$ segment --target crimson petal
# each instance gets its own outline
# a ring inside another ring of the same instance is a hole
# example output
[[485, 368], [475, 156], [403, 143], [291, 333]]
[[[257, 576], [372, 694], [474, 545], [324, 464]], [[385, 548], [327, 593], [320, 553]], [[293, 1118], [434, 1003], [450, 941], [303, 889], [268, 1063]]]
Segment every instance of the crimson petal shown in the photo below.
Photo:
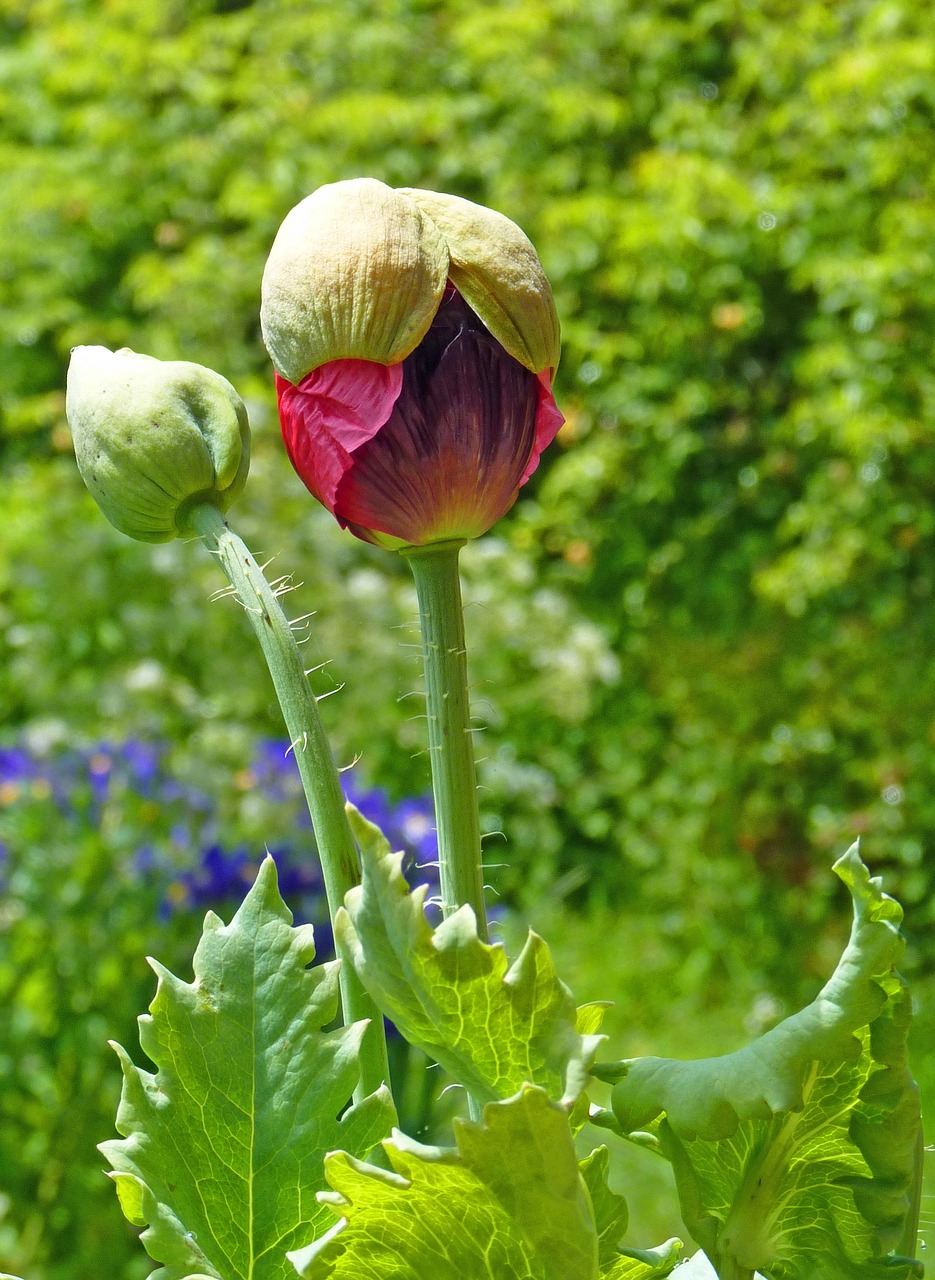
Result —
[[296, 471], [314, 496], [333, 512], [336, 492], [342, 477], [351, 465], [353, 451], [372, 438], [389, 419], [402, 386], [402, 365], [387, 366], [359, 359], [344, 359], [331, 362], [312, 371], [297, 386], [276, 374], [276, 385], [282, 433], [288, 454]]
[[541, 454], [554, 439], [565, 420], [555, 401], [551, 384], [551, 373], [547, 370], [538, 374], [539, 394], [535, 428], [535, 443], [532, 455], [521, 479], [521, 485], [525, 483], [537, 468]]

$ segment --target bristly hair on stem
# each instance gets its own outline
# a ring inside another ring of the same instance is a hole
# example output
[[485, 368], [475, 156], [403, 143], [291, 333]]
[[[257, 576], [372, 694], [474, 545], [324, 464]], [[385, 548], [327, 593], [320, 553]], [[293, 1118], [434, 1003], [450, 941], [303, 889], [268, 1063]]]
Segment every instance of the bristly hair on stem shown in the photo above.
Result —
[[404, 550], [415, 579], [420, 615], [428, 731], [428, 751], [431, 763], [443, 904], [446, 916], [467, 902], [477, 918], [478, 936], [485, 942], [488, 937], [481, 862], [481, 840], [472, 727], [468, 694], [466, 652], [458, 559], [463, 542], [457, 541]]
[[[190, 520], [210, 552], [216, 555], [248, 617], [261, 646], [281, 706], [313, 822], [332, 923], [349, 889], [359, 882], [360, 870], [356, 844], [345, 811], [345, 800], [334, 759], [317, 708], [317, 699], [308, 681], [295, 633], [296, 625], [307, 627], [314, 611], [289, 621], [254, 557], [215, 507], [207, 505], [194, 509]], [[360, 1080], [354, 1095], [359, 1101], [389, 1081], [383, 1018], [350, 966], [341, 966], [340, 983], [345, 1022], [369, 1020], [360, 1051]]]

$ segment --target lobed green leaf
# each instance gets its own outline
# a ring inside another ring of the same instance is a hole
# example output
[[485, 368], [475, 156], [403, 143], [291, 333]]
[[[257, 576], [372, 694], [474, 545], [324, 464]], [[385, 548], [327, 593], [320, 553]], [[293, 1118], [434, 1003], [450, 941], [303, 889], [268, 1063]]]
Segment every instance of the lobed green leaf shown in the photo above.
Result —
[[384, 1145], [392, 1170], [378, 1169], [339, 1152], [328, 1157], [326, 1171], [333, 1193], [321, 1196], [341, 1219], [329, 1232], [291, 1256], [303, 1280], [426, 1280], [639, 1280], [668, 1275], [679, 1259], [678, 1241], [652, 1254], [621, 1256], [614, 1247], [626, 1215], [625, 1205], [605, 1187], [606, 1148], [578, 1164], [567, 1113], [536, 1086], [527, 1086], [511, 1099], [486, 1106], [482, 1124], [456, 1120], [456, 1150], [420, 1146], [396, 1132]]
[[599, 1260], [602, 1266], [618, 1257], [618, 1245], [626, 1231], [629, 1219], [628, 1208], [625, 1199], [610, 1190], [607, 1181], [609, 1162], [609, 1153], [606, 1146], [599, 1146], [580, 1162], [580, 1173], [589, 1194], [598, 1234], [599, 1248]]
[[308, 968], [315, 955], [311, 926], [291, 927], [292, 917], [279, 895], [274, 863], [267, 857], [249, 894], [228, 927], [209, 912], [194, 960], [194, 983], [186, 984], [154, 962], [159, 984], [149, 1015], [139, 1018], [141, 1047], [158, 1069], [152, 1074], [135, 1066], [118, 1046], [125, 1080], [116, 1125], [123, 1138], [102, 1143], [126, 1218], [145, 1229], [142, 1238], [151, 1256], [162, 1264], [153, 1280], [185, 1280], [195, 1274], [229, 1280], [277, 1280], [293, 1273], [284, 1255], [329, 1215], [315, 1196], [324, 1186], [324, 1154], [338, 1145], [363, 1155], [390, 1131], [395, 1113], [386, 1089], [348, 1108], [358, 1076], [357, 1052], [366, 1023], [324, 1032], [338, 1012], [337, 963]]
[[[352, 820], [361, 850], [363, 883], [351, 891], [335, 922], [335, 940], [341, 956], [354, 967], [371, 996], [408, 1041], [435, 1059], [478, 1100], [485, 1103], [512, 1097], [526, 1084], [540, 1085], [550, 1097], [570, 1106], [583, 1093], [601, 1036], [580, 1033], [573, 996], [557, 976], [546, 943], [532, 931], [520, 955], [510, 967], [503, 946], [481, 943], [471, 907], [463, 906], [433, 931], [424, 915], [425, 885], [410, 893], [401, 869], [402, 855], [394, 855], [380, 830], [352, 809]], [[588, 1006], [583, 1016], [585, 1026], [597, 1026], [600, 1008]]]
[[579, 1171], [588, 1191], [598, 1233], [599, 1263], [601, 1280], [648, 1280], [652, 1277], [668, 1276], [682, 1258], [682, 1241], [673, 1238], [656, 1249], [646, 1251], [620, 1248], [619, 1242], [627, 1229], [629, 1215], [625, 1199], [610, 1190], [607, 1181], [609, 1162], [608, 1148], [600, 1146], [579, 1163]]

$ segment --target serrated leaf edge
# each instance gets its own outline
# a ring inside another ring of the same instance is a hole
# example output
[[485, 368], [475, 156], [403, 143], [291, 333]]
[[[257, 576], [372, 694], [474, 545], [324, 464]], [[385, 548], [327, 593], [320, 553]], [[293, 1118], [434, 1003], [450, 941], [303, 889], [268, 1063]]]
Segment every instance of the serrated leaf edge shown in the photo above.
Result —
[[[411, 891], [402, 870], [404, 854], [394, 853], [382, 832], [349, 804], [347, 810], [361, 852], [363, 883], [350, 891], [334, 920], [335, 946], [344, 961], [353, 965], [359, 977], [379, 1006], [381, 994], [371, 982], [369, 986], [365, 948], [353, 921], [368, 888], [379, 876], [406, 912], [406, 930], [411, 951], [429, 947], [440, 953], [461, 949], [476, 950], [493, 959], [492, 971], [499, 974], [504, 987], [520, 987], [543, 953], [556, 985], [562, 990], [569, 1008], [568, 1038], [578, 1037], [578, 1054], [568, 1054], [565, 1064], [561, 1104], [569, 1110], [586, 1088], [597, 1051], [607, 1037], [601, 1034], [581, 1034], [578, 1030], [578, 1017], [588, 1018], [595, 1006], [582, 1005], [583, 1015], [575, 1007], [572, 993], [556, 974], [546, 942], [531, 929], [518, 957], [510, 964], [503, 944], [482, 942], [478, 936], [475, 914], [467, 903], [433, 929], [426, 918], [424, 910], [428, 889], [424, 884]], [[437, 1059], [448, 1072], [482, 1103], [505, 1100], [514, 1093], [499, 1094], [464, 1055], [453, 1053], [443, 1057], [445, 1036], [438, 1034], [443, 1045], [425, 1046], [414, 1035], [411, 1041]], [[420, 1006], [434, 1026], [439, 1025], [425, 991], [419, 990]], [[385, 918], [380, 893], [374, 893], [381, 917]]]

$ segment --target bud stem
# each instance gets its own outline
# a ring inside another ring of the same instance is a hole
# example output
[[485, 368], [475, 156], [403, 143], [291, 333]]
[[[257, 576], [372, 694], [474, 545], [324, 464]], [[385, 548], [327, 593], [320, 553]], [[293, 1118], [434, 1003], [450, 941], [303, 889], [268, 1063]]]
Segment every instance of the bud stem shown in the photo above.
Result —
[[428, 719], [428, 734], [436, 817], [443, 912], [447, 916], [467, 902], [474, 910], [479, 938], [488, 941], [481, 863], [481, 847], [474, 753], [467, 686], [467, 667], [458, 559], [462, 541], [404, 549], [414, 576], [419, 604]]
[[[357, 847], [345, 811], [344, 797], [335, 763], [292, 629], [254, 557], [215, 507], [205, 504], [192, 510], [190, 521], [209, 551], [216, 556], [241, 601], [262, 648], [290, 736], [316, 836], [329, 910], [332, 921], [348, 890], [361, 882]], [[389, 1080], [383, 1019], [351, 966], [341, 965], [340, 982], [345, 1023], [366, 1019], [370, 1022], [359, 1051], [360, 1079], [354, 1096], [359, 1102]]]

